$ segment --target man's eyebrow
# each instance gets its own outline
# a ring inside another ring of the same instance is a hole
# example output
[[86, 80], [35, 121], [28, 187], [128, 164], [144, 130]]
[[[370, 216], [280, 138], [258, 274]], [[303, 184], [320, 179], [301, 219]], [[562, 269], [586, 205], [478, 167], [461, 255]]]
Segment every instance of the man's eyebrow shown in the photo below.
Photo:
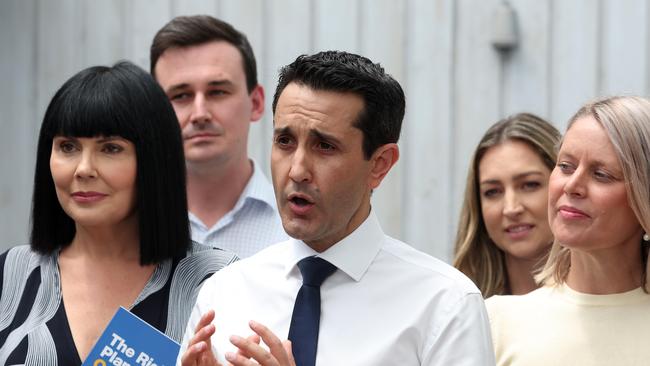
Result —
[[226, 79], [218, 79], [220, 80], [215, 80], [208, 82], [208, 85], [211, 86], [231, 86], [235, 84], [230, 80]]
[[188, 83], [180, 83], [171, 86], [164, 91], [167, 93], [171, 93], [177, 91], [186, 89], [189, 85]]
[[323, 140], [330, 141], [336, 144], [340, 144], [340, 140], [334, 136], [315, 129], [311, 129], [309, 133], [312, 137], [316, 137], [318, 139]]
[[[309, 132], [310, 137], [316, 138], [316, 139], [329, 141], [336, 144], [340, 144], [340, 139], [339, 139], [333, 135], [315, 129], [311, 129]], [[273, 130], [274, 135], [291, 134], [293, 133], [291, 127], [286, 126], [284, 127], [278, 127]]]
[[[217, 80], [213, 80], [209, 82], [208, 81], [208, 86], [214, 87], [217, 86], [231, 86], [235, 84], [230, 80], [224, 79], [219, 79]], [[178, 83], [180, 84], [175, 84], [171, 86], [165, 90], [167, 93], [173, 93], [173, 92], [182, 90], [186, 89], [191, 85], [188, 83]]]
[[274, 135], [287, 134], [291, 133], [291, 128], [289, 127], [280, 127], [278, 128], [274, 128], [274, 132], [273, 130]]

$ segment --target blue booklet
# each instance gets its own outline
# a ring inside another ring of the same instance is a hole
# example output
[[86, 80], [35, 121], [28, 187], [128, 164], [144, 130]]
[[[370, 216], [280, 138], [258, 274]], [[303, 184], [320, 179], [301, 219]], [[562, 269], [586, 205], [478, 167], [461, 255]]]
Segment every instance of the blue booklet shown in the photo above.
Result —
[[176, 360], [181, 346], [166, 335], [122, 307], [120, 307], [92, 349], [82, 366], [172, 366], [176, 364]]

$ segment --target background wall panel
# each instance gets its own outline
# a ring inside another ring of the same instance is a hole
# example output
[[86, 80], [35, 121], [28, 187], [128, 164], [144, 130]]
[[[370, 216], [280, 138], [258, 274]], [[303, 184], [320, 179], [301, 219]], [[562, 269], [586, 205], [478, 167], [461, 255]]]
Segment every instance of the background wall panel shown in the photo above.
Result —
[[171, 4], [171, 11], [174, 16], [184, 15], [207, 14], [220, 14], [219, 7], [219, 0], [194, 0], [188, 1], [178, 0], [174, 0]]
[[122, 0], [100, 0], [91, 2], [83, 1], [81, 3], [82, 10], [81, 23], [82, 47], [79, 47], [82, 52], [83, 65], [88, 66], [102, 64], [113, 63], [119, 60], [128, 58], [126, 51], [126, 44], [124, 40], [124, 34], [126, 3]]
[[[550, 68], [549, 76], [550, 82], [550, 110], [548, 117], [563, 133], [568, 119], [577, 111], [578, 107], [597, 95], [599, 87], [598, 74], [601, 61], [599, 57], [599, 39], [598, 35], [600, 7], [597, 1], [589, 0], [576, 0], [572, 1], [556, 0], [552, 2], [551, 25], [549, 29], [551, 33]], [[583, 16], [574, 16], [581, 13]]]
[[501, 57], [502, 63], [503, 92], [500, 115], [510, 115], [524, 110], [538, 115], [547, 118], [549, 110], [549, 81], [550, 31], [549, 27], [550, 9], [550, 0], [541, 0], [533, 2], [526, 0], [511, 0], [511, 5], [517, 16], [517, 27], [519, 42], [517, 49]]
[[646, 80], [648, 72], [647, 52], [648, 44], [647, 25], [648, 19], [647, 0], [639, 0], [618, 1], [613, 0], [602, 0], [603, 4], [601, 29], [602, 43], [600, 56], [603, 61], [600, 69], [602, 80], [599, 94], [605, 95], [622, 94], [646, 94]]
[[456, 27], [454, 42], [454, 63], [453, 86], [450, 91], [453, 95], [454, 118], [452, 140], [454, 147], [450, 157], [452, 164], [448, 173], [452, 181], [451, 199], [453, 200], [453, 206], [450, 212], [454, 226], [457, 221], [465, 185], [467, 167], [475, 146], [486, 129], [501, 116], [500, 109], [503, 86], [501, 56], [492, 45], [492, 34], [494, 13], [501, 0], [474, 1], [470, 0], [461, 0], [456, 2]]
[[166, 23], [172, 18], [172, 4], [170, 0], [139, 0], [126, 2], [127, 7], [125, 15], [126, 19], [123, 36], [126, 40], [127, 48], [127, 54], [130, 60], [138, 64], [146, 70], [149, 70], [149, 51], [152, 39], [156, 32]]
[[[58, 2], [46, 1], [37, 2], [36, 35], [35, 42], [36, 50], [35, 61], [36, 65], [37, 103], [37, 117], [41, 119], [50, 100], [56, 90], [71, 76], [83, 66], [83, 37], [82, 8], [80, 0], [63, 0]], [[14, 32], [20, 31], [18, 27]]]
[[37, 4], [36, 0], [0, 2], [0, 44], [5, 51], [0, 52], [0, 79], [4, 85], [0, 89], [0, 125], [2, 129], [0, 136], [0, 208], [0, 250], [19, 244], [26, 244], [28, 240], [28, 222], [31, 197], [35, 150], [36, 132], [38, 124], [36, 78], [36, 74]]
[[334, 49], [357, 53], [360, 52], [361, 37], [360, 26], [361, 11], [366, 8], [363, 8], [360, 0], [332, 0], [328, 1], [318, 1], [315, 3], [314, 16], [314, 50], [327, 50]]
[[414, 246], [444, 259], [450, 260], [455, 223], [449, 212], [452, 205], [452, 188], [448, 173], [451, 169], [451, 157], [454, 147], [451, 139], [453, 130], [452, 92], [454, 63], [453, 43], [455, 27], [454, 16], [454, 0], [433, 2], [426, 0], [408, 1], [406, 10], [404, 86], [407, 99], [406, 120], [403, 126], [401, 147], [402, 185], [401, 201], [402, 211], [402, 230], [405, 240]]

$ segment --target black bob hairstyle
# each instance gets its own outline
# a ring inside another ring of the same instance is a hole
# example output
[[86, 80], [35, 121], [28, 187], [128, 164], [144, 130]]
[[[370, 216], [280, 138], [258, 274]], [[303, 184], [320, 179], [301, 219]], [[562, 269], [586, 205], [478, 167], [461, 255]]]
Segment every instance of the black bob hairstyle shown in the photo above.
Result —
[[43, 254], [50, 254], [70, 244], [76, 232], [75, 223], [63, 210], [58, 200], [49, 163], [54, 136], [84, 137], [119, 136], [134, 143], [137, 162], [136, 185], [136, 209], [138, 217], [141, 264], [158, 263], [166, 259], [184, 256], [190, 245], [190, 239], [187, 209], [184, 155], [180, 128], [174, 111], [165, 93], [148, 73], [130, 62], [122, 61], [112, 67], [98, 66], [84, 69], [72, 77], [56, 92], [46, 111], [41, 128], [38, 143], [31, 217], [31, 245], [33, 250]]
[[274, 96], [272, 108], [274, 114], [280, 96], [285, 87], [292, 82], [317, 90], [356, 94], [364, 100], [364, 108], [353, 125], [363, 132], [363, 147], [364, 157], [368, 160], [379, 147], [388, 143], [397, 143], [400, 137], [401, 127], [405, 112], [405, 95], [399, 83], [388, 74], [380, 64], [374, 63], [366, 57], [341, 51], [325, 51], [312, 55], [301, 55], [292, 63], [280, 69], [279, 81]]

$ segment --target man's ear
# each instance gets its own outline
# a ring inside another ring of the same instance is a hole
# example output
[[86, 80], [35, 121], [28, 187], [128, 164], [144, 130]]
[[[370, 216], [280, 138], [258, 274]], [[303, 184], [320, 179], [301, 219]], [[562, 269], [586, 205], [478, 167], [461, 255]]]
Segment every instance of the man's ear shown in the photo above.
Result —
[[258, 121], [262, 116], [264, 112], [265, 107], [265, 103], [264, 88], [259, 84], [254, 87], [254, 88], [250, 93], [249, 97], [251, 98], [251, 121]]
[[397, 143], [389, 143], [379, 147], [373, 154], [371, 158], [371, 169], [368, 182], [370, 189], [376, 189], [393, 166], [399, 160], [399, 149]]

